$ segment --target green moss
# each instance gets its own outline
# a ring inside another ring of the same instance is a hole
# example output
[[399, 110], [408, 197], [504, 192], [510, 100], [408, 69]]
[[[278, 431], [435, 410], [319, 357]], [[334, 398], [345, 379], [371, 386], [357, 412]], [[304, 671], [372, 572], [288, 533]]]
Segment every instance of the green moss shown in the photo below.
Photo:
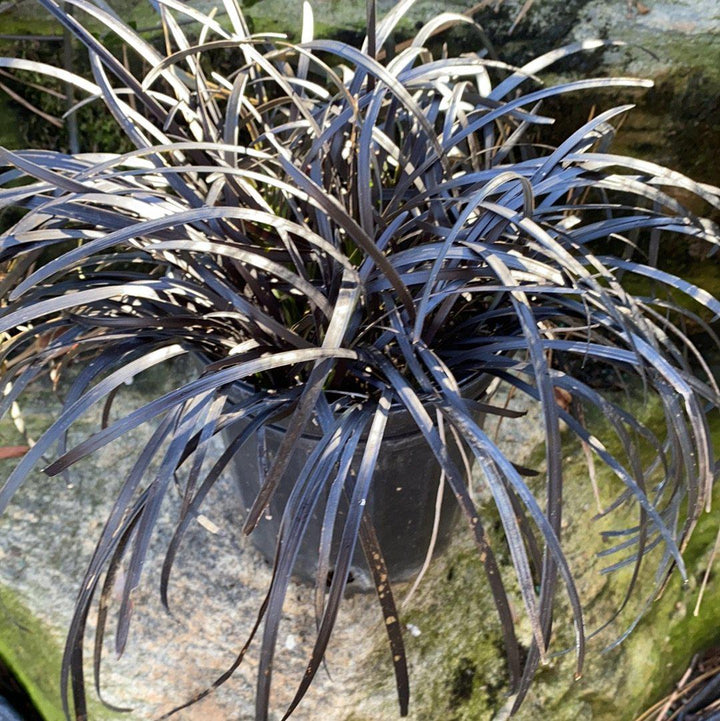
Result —
[[[698, 618], [693, 615], [699, 581], [719, 526], [720, 510], [702, 515], [684, 556], [691, 577], [686, 588], [676, 572], [661, 597], [622, 644], [608, 651], [604, 651], [633, 621], [653, 583], [653, 568], [658, 556], [651, 553], [639, 578], [644, 592], [610, 628], [590, 642], [582, 679], [573, 682], [575, 667], [571, 615], [562, 590], [558, 593], [552, 657], [547, 665], [540, 668], [527, 699], [515, 718], [519, 721], [534, 721], [539, 718], [570, 721], [580, 718], [595, 721], [629, 721], [672, 687], [696, 652], [720, 640], [720, 631], [714, 621], [720, 613], [720, 582], [712, 575]], [[411, 672], [411, 718], [415, 721], [489, 721], [508, 708], [508, 676], [499, 625], [477, 552], [461, 530], [446, 554], [435, 562], [402, 622], [419, 628], [420, 636], [405, 633]], [[637, 521], [637, 507], [619, 508], [610, 518], [593, 521], [595, 504], [582, 451], [565, 433], [564, 547], [585, 605], [587, 633], [606, 622], [621, 603], [632, 572], [629, 566], [606, 576], [600, 569], [619, 558], [598, 558], [597, 553], [609, 544], [600, 536], [603, 530], [626, 527]], [[519, 639], [526, 646], [531, 638], [506, 554], [497, 542], [493, 543], [514, 609], [519, 613]], [[630, 411], [656, 430], [663, 423], [658, 403], [631, 402]], [[598, 483], [605, 504], [623, 487], [613, 474], [598, 466]], [[367, 689], [368, 699], [380, 694], [390, 702], [391, 678], [374, 678]], [[386, 668], [387, 650], [378, 648], [377, 657], [369, 659], [368, 669]], [[491, 507], [483, 509], [486, 526], [497, 536], [497, 515]], [[525, 465], [541, 469], [544, 459], [542, 449], [537, 448]], [[599, 435], [612, 453], [621, 454], [617, 443], [609, 433]], [[714, 441], [720, 448], [720, 419], [714, 418], [711, 428]], [[715, 490], [715, 507], [720, 509], [720, 489]], [[647, 460], [650, 449], [641, 447], [638, 452]], [[600, 433], [599, 419], [588, 419]], [[394, 718], [390, 713], [366, 718]], [[367, 721], [362, 714], [352, 721]], [[556, 655], [566, 647], [571, 653]]]
[[[509, 683], [507, 667], [504, 661], [499, 622], [495, 616], [484, 611], [492, 607], [492, 601], [477, 551], [464, 539], [454, 547], [444, 562], [439, 564], [425, 583], [425, 591], [417, 601], [417, 607], [404, 618], [405, 622], [415, 626], [421, 631], [418, 637], [408, 636], [408, 645], [414, 668], [422, 678], [414, 684], [413, 704], [418, 721], [429, 721], [440, 718], [456, 721], [474, 721], [485, 718], [506, 692]], [[473, 602], [460, 622], [455, 613], [458, 603]]]
[[[19, 36], [40, 35], [57, 36], [62, 33], [62, 27], [59, 22], [55, 21], [50, 14], [43, 11], [38, 11], [39, 6], [28, 3], [19, 3], [15, 8], [3, 11], [2, 16], [2, 35], [9, 36]], [[4, 55], [5, 49], [14, 41], [2, 39], [0, 43], [0, 51]]]
[[[65, 721], [60, 694], [60, 672], [62, 651], [55, 639], [58, 635], [36, 618], [23, 603], [20, 597], [9, 588], [0, 584], [0, 659], [23, 687], [44, 721]], [[121, 718], [119, 714], [110, 711], [96, 702], [90, 701], [90, 718], [99, 721]]]
[[[631, 24], [624, 24], [613, 28], [613, 39], [627, 42], [631, 46], [615, 52], [610, 57], [621, 62], [631, 60], [636, 70], [642, 72], [652, 72], [656, 75], [659, 68], [664, 68], [668, 72], [684, 73], [690, 71], [701, 71], [713, 83], [720, 83], [720, 37], [715, 33], [695, 33], [690, 37], [684, 33], [667, 30], [661, 33], [648, 29], [642, 29]], [[708, 99], [712, 98], [711, 88], [707, 88], [706, 92]], [[651, 54], [642, 48], [653, 48]], [[691, 94], [696, 91], [691, 87], [687, 89]]]
[[26, 690], [35, 706], [46, 721], [64, 721], [59, 690], [61, 651], [53, 641], [53, 634], [27, 610], [18, 597], [9, 589], [0, 584], [0, 658]]

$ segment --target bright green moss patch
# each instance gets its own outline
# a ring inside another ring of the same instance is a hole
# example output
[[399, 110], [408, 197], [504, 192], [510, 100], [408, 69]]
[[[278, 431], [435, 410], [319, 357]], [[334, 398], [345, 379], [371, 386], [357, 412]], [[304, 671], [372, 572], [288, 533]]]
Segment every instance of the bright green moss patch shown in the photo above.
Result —
[[[57, 641], [57, 632], [52, 630], [29, 610], [20, 597], [7, 586], [0, 584], [0, 659], [24, 689], [44, 721], [66, 721], [62, 709], [60, 678], [62, 650]], [[109, 710], [96, 701], [90, 701], [90, 718], [94, 721], [102, 721], [108, 719], [120, 719], [120, 715]]]
[[0, 658], [25, 689], [36, 708], [46, 721], [64, 721], [60, 696], [60, 681], [61, 650], [54, 642], [52, 633], [30, 613], [15, 593], [0, 584]]

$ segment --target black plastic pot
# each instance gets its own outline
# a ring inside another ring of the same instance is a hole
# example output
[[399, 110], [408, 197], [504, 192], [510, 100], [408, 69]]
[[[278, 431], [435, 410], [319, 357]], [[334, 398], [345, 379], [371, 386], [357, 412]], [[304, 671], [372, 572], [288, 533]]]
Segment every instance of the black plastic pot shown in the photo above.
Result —
[[[406, 580], [420, 570], [426, 558], [435, 522], [436, 502], [441, 470], [432, 452], [410, 416], [404, 409], [392, 409], [366, 505], [366, 512], [373, 522], [392, 582]], [[300, 438], [295, 452], [264, 516], [250, 536], [253, 543], [270, 563], [273, 559], [282, 515], [296, 479], [321, 435], [306, 432]], [[258, 439], [255, 435], [233, 457], [233, 465], [245, 511], [249, 511], [260, 489]], [[293, 576], [306, 582], [315, 583], [324, 504], [320, 503], [316, 507], [296, 560]], [[449, 489], [445, 489], [441, 507], [435, 551], [440, 551], [446, 546], [458, 513], [457, 503]], [[369, 568], [358, 543], [348, 579], [348, 585], [360, 591], [373, 589]], [[285, 433], [286, 425], [279, 423], [265, 428], [265, 446], [268, 458], [272, 459]], [[471, 384], [472, 397], [478, 398], [487, 392], [492, 379], [483, 377]], [[331, 558], [335, 557], [346, 507], [341, 504]], [[450, 456], [461, 469], [463, 457], [449, 433]], [[362, 439], [354, 458], [352, 469], [358, 470], [364, 447]], [[226, 430], [228, 439], [238, 433], [248, 421], [240, 421], [237, 426]]]

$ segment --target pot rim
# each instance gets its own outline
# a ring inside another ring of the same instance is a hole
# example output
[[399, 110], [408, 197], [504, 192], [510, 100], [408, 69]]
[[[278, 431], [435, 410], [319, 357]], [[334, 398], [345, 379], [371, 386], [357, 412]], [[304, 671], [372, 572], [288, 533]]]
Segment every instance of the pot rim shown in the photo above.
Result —
[[[398, 440], [417, 435], [419, 431], [408, 410], [398, 402], [394, 401], [390, 408], [386, 432], [384, 436], [385, 440]], [[469, 395], [463, 392], [463, 396], [475, 400], [484, 397], [492, 396], [500, 382], [498, 377], [485, 372], [479, 372], [459, 383], [460, 389], [464, 391], [469, 390]], [[257, 392], [256, 388], [251, 384], [243, 380], [233, 382], [228, 398], [233, 402], [237, 402], [238, 395], [242, 394], [246, 396]], [[292, 418], [292, 414], [280, 421], [266, 424], [263, 428], [283, 434], [287, 431], [288, 423]], [[310, 440], [316, 441], [324, 435], [319, 431], [315, 433], [306, 429], [299, 437]], [[194, 352], [201, 366], [211, 362], [209, 358], [201, 352]], [[320, 428], [317, 420], [313, 415], [309, 422], [314, 428]], [[367, 437], [367, 430], [361, 435], [361, 441]], [[232, 394], [235, 389], [239, 390], [239, 394]]]

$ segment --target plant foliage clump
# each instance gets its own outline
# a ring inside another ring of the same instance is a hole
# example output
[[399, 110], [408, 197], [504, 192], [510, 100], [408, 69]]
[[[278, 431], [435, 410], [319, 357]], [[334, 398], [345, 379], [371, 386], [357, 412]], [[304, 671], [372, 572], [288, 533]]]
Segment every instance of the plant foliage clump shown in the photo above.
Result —
[[[273, 656], [285, 593], [311, 513], [319, 508], [330, 531], [318, 548], [318, 568], [335, 570], [328, 588], [318, 573], [317, 634], [289, 716], [321, 664], [358, 543], [367, 555], [387, 624], [402, 714], [408, 707], [408, 683], [401, 628], [372, 520], [364, 512], [390, 413], [404, 408], [435, 456], [477, 545], [502, 625], [512, 686], [519, 704], [551, 642], [554, 599], [562, 588], [572, 612], [578, 673], [583, 665], [586, 638], [583, 607], [562, 543], [564, 479], [561, 434], [565, 427], [616, 476], [624, 489], [605, 512], [635, 503], [637, 523], [620, 531], [621, 565], [631, 565], [630, 596], [649, 548], [661, 547], [652, 598], [674, 566], [685, 575], [681, 551], [710, 494], [715, 465], [707, 415], [720, 405], [718, 385], [686, 328], [705, 329], [720, 312], [717, 298], [656, 265], [667, 244], [701, 241], [717, 251], [718, 228], [680, 203], [684, 196], [720, 209], [720, 191], [653, 164], [609, 153], [614, 121], [630, 110], [629, 104], [601, 111], [553, 148], [542, 143], [544, 100], [570, 93], [650, 85], [633, 78], [586, 79], [546, 87], [537, 75], [561, 59], [607, 44], [594, 40], [556, 50], [516, 69], [480, 52], [451, 57], [427, 47], [448, 24], [473, 22], [468, 17], [442, 12], [402, 47], [390, 48], [391, 32], [412, 2], [400, 2], [378, 23], [369, 2], [369, 33], [362, 48], [313, 37], [312, 13], [306, 7], [300, 43], [272, 34], [252, 35], [233, 0], [224, 2], [230, 28], [176, 0], [159, 0], [166, 50], [162, 54], [111, 13], [83, 0], [65, 3], [119, 37], [133, 63], [124, 63], [54, 0], [39, 0], [87, 49], [93, 80], [38, 62], [0, 57], [0, 68], [72, 84], [84, 103], [103, 103], [137, 149], [123, 154], [0, 150], [0, 207], [22, 207], [24, 215], [0, 237], [2, 414], [32, 381], [71, 362], [80, 369], [69, 387], [63, 411], [7, 478], [0, 492], [0, 511], [47, 451], [60, 450], [45, 472], [56, 475], [140, 424], [154, 422], [152, 434], [121, 489], [83, 580], [65, 650], [62, 682], [66, 714], [86, 717], [83, 645], [88, 611], [123, 561], [127, 565], [115, 636], [118, 651], [125, 647], [136, 588], [163, 499], [177, 481], [183, 504], [161, 578], [163, 601], [182, 536], [220, 473], [256, 430], [286, 417], [287, 430], [244, 525], [252, 532], [281, 482], [305, 427], [313, 421], [323, 430], [317, 447], [296, 479], [284, 512], [270, 586], [253, 631], [232, 668], [239, 664], [263, 620], [256, 718], [267, 718]], [[546, 455], [545, 485], [539, 495], [475, 420], [477, 412], [506, 413], [467, 392], [476, 378], [496, 379], [541, 409]], [[95, 404], [109, 403], [125, 380], [183, 355], [201, 359], [198, 375], [68, 448], [67, 430]], [[474, 460], [497, 509], [532, 635], [530, 651], [522, 660], [508, 593], [465, 474], [450, 457], [451, 438]], [[632, 415], [612, 386], [640, 389], [663, 407], [665, 426], [658, 435]], [[219, 460], [208, 459], [209, 441], [244, 418]], [[621, 452], [612, 454], [585, 419], [600, 413]], [[200, 34], [187, 36], [175, 14], [190, 18]], [[224, 52], [238, 59], [230, 73], [217, 69]], [[637, 455], [640, 443], [654, 448], [651, 461]], [[241, 381], [248, 390], [239, 401], [233, 390]], [[337, 549], [328, 542], [333, 530], [342, 537]], [[344, 494], [348, 513], [335, 513]]]

